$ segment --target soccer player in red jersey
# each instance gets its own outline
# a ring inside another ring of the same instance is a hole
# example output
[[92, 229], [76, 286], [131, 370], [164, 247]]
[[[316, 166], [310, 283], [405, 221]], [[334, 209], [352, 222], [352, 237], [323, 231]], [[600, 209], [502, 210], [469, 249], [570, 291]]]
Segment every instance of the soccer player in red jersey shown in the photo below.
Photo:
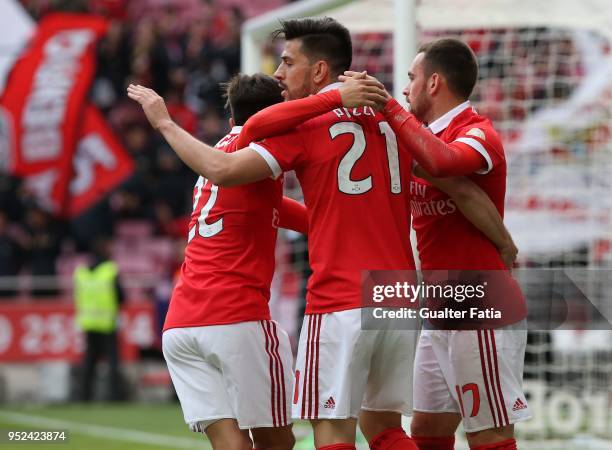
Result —
[[[444, 450], [453, 448], [454, 432], [462, 420], [471, 449], [516, 449], [512, 424], [531, 418], [531, 414], [522, 389], [522, 374], [527, 332], [522, 321], [526, 315], [524, 300], [518, 287], [504, 269], [505, 265], [493, 244], [455, 209], [434, 208], [430, 205], [446, 205], [449, 197], [433, 185], [431, 176], [440, 177], [466, 176], [486, 192], [503, 216], [506, 179], [506, 162], [502, 143], [490, 120], [475, 111], [468, 100], [477, 79], [478, 68], [475, 55], [465, 43], [454, 39], [441, 39], [420, 47], [409, 73], [410, 82], [404, 91], [410, 107], [410, 114], [390, 97], [383, 111], [392, 128], [397, 134], [400, 147], [413, 155], [420, 168], [411, 183], [413, 226], [417, 234], [418, 250], [423, 270], [478, 270], [501, 274], [504, 291], [492, 294], [507, 298], [501, 306], [504, 314], [493, 329], [458, 331], [425, 329], [420, 337], [415, 364], [414, 389], [415, 394], [412, 433], [421, 450]], [[358, 77], [362, 74], [346, 74]]]
[[[329, 449], [353, 448], [357, 418], [373, 449], [415, 449], [414, 445], [401, 429], [401, 414], [411, 412], [411, 397], [406, 385], [412, 372], [414, 333], [390, 330], [364, 332], [360, 329], [361, 271], [369, 269], [414, 269], [408, 236], [410, 196], [406, 187], [411, 175], [412, 160], [402, 156], [384, 120], [369, 107], [340, 108], [303, 124], [290, 133], [267, 139], [230, 155], [223, 155], [191, 137], [171, 122], [160, 97], [146, 88], [134, 87], [133, 94], [142, 105], [152, 125], [161, 132], [178, 154], [195, 170], [221, 185], [237, 185], [279, 175], [286, 170], [295, 169], [301, 183], [309, 216], [309, 252], [314, 273], [309, 282], [308, 307], [300, 341], [295, 383], [293, 415], [310, 419], [315, 427], [315, 447]], [[304, 19], [283, 22], [283, 31], [287, 41], [277, 73], [285, 99], [295, 99], [319, 92], [317, 96], [300, 100], [306, 102], [334, 94], [336, 76], [350, 66], [351, 48], [349, 31], [331, 19]], [[294, 102], [271, 107], [279, 112]]]
[[[185, 257], [164, 324], [163, 351], [185, 418], [191, 430], [206, 433], [215, 449], [251, 449], [250, 429], [257, 448], [291, 449], [294, 442], [289, 414], [292, 376], [292, 355], [288, 336], [270, 317], [268, 303], [275, 260], [274, 253], [278, 226], [306, 233], [307, 219], [304, 207], [295, 201], [282, 197], [282, 179], [269, 179], [245, 186], [232, 188], [220, 187], [200, 176], [195, 186], [193, 206]], [[232, 130], [216, 146], [218, 152], [233, 154], [240, 139], [250, 142], [251, 137], [241, 134], [241, 127], [250, 115], [265, 107], [282, 101], [279, 87], [273, 78], [262, 75], [238, 75], [227, 84], [227, 95], [232, 117]]]

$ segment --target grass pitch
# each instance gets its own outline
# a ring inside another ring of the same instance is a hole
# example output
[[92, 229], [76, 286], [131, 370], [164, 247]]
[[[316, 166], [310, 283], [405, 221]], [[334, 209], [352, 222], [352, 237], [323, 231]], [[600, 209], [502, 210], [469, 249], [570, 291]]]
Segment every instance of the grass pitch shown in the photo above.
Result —
[[[0, 408], [0, 430], [3, 435], [0, 439], [0, 449], [37, 450], [47, 449], [68, 450], [172, 450], [195, 449], [206, 450], [212, 448], [204, 436], [190, 432], [184, 422], [178, 403], [162, 404], [77, 404], [42, 406], [13, 406]], [[67, 441], [54, 443], [49, 442], [19, 443], [6, 441], [6, 433], [10, 430], [65, 430], [68, 437]], [[293, 425], [297, 440], [296, 449], [313, 449], [310, 425], [306, 422], [299, 422]]]
[[0, 428], [5, 436], [7, 430], [66, 430], [69, 437], [66, 442], [54, 444], [46, 442], [9, 444], [3, 437], [3, 443], [20, 450], [39, 450], [48, 448], [62, 450], [158, 450], [162, 448], [170, 450], [193, 449], [212, 449], [204, 436], [190, 432], [184, 422], [178, 404], [157, 404], [153, 405], [129, 404], [72, 404], [68, 405], [0, 408]]
[[[175, 450], [194, 449], [207, 450], [212, 448], [204, 436], [189, 431], [183, 420], [179, 403], [151, 404], [126, 404], [78, 404], [35, 406], [0, 406], [0, 450], [136, 450]], [[564, 441], [527, 441], [519, 440], [519, 447], [526, 450], [574, 450], [578, 448], [582, 450], [612, 450], [612, 441], [604, 439], [587, 438], [584, 436]], [[9, 442], [6, 437], [9, 430], [65, 430], [69, 438], [64, 442], [53, 443], [47, 442], [25, 443]], [[304, 421], [299, 421], [293, 425], [297, 442], [294, 450], [314, 449], [310, 425]], [[369, 448], [363, 437], [359, 432], [357, 442], [357, 450], [363, 450]], [[456, 445], [456, 450], [464, 450], [468, 448], [464, 440], [459, 440]]]

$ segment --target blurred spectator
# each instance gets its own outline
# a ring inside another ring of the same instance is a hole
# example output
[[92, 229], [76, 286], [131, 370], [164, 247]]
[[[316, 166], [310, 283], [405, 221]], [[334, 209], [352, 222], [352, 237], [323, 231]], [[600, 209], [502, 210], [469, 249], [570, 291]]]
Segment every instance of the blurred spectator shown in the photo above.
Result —
[[150, 87], [160, 93], [166, 93], [168, 86], [168, 74], [170, 65], [169, 56], [166, 48], [159, 34], [159, 30], [151, 18], [144, 18], [137, 23], [134, 35], [132, 41], [131, 68], [133, 77], [135, 82]]
[[207, 143], [217, 143], [229, 130], [229, 122], [226, 120], [221, 120], [219, 113], [215, 110], [209, 110], [202, 118], [200, 122], [200, 131], [198, 135], [198, 138]]
[[93, 243], [93, 259], [89, 267], [81, 265], [77, 267], [74, 273], [74, 292], [77, 324], [85, 334], [86, 342], [82, 370], [81, 401], [92, 401], [96, 362], [101, 357], [106, 357], [109, 368], [108, 386], [110, 400], [115, 401], [122, 399], [120, 382], [119, 365], [119, 351], [117, 337], [117, 322], [121, 305], [124, 301], [123, 291], [118, 279], [118, 266], [111, 260], [110, 239], [103, 237], [98, 237]]
[[185, 102], [184, 92], [187, 84], [188, 75], [184, 68], [175, 68], [171, 74], [171, 87], [166, 97], [166, 104], [169, 112], [173, 119], [183, 128], [191, 134], [196, 132], [198, 117], [196, 113]]
[[[32, 207], [26, 212], [25, 223], [25, 229], [27, 237], [26, 244], [29, 264], [28, 265], [30, 272], [33, 277], [44, 276], [56, 276], [56, 260], [60, 253], [61, 241], [61, 236], [56, 221], [45, 211], [38, 207]], [[49, 285], [45, 282], [43, 287], [34, 287], [32, 295], [36, 297], [53, 296], [57, 295], [58, 291], [56, 286]]]
[[8, 221], [16, 221], [20, 220], [23, 213], [21, 202], [19, 198], [20, 184], [20, 180], [17, 178], [0, 172], [0, 211], [4, 212]]
[[113, 106], [117, 101], [117, 99], [124, 96], [125, 82], [129, 75], [130, 59], [130, 55], [128, 42], [123, 23], [115, 20], [111, 22], [106, 35], [100, 42], [97, 49], [98, 59], [98, 69], [93, 91], [93, 98], [96, 104], [105, 110]]
[[178, 240], [183, 241], [188, 232], [189, 220], [188, 216], [185, 216], [177, 218], [174, 217], [171, 206], [167, 202], [160, 200], [155, 202], [155, 220], [157, 224], [156, 234], [173, 238]]
[[[10, 234], [9, 223], [7, 216], [4, 211], [0, 210], [0, 277], [12, 277], [18, 274], [23, 258], [23, 250], [17, 240]], [[17, 294], [16, 286], [4, 286], [0, 283], [0, 297], [13, 297]]]
[[172, 216], [176, 217], [183, 214], [190, 207], [191, 195], [191, 191], [196, 181], [194, 173], [183, 170], [184, 165], [176, 155], [172, 149], [166, 145], [158, 147], [156, 167], [156, 189], [153, 193], [152, 197], [171, 206]]

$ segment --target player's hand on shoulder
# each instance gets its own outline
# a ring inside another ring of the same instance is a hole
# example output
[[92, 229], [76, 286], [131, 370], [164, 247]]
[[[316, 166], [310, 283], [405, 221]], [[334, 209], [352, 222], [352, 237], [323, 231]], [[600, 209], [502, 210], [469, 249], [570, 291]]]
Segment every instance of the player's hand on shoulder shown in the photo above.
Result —
[[348, 107], [353, 107], [368, 106], [378, 110], [383, 108], [390, 96], [385, 89], [384, 85], [375, 78], [369, 75], [365, 72], [356, 72], [348, 71], [338, 77], [343, 84], [339, 89], [342, 98], [343, 106]]
[[140, 85], [130, 84], [127, 89], [128, 97], [136, 101], [141, 105], [146, 116], [153, 128], [158, 129], [167, 124], [172, 122], [163, 98], [160, 96], [153, 90]]

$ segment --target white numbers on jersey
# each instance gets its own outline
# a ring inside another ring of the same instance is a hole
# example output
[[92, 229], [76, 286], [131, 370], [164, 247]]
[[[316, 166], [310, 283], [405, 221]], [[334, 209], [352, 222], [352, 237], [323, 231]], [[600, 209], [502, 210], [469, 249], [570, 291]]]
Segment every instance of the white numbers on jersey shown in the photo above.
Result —
[[[372, 175], [360, 180], [355, 180], [351, 179], [351, 172], [354, 166], [364, 153], [366, 149], [366, 140], [363, 128], [360, 124], [353, 122], [338, 122], [331, 126], [329, 130], [331, 138], [335, 139], [338, 135], [350, 133], [354, 138], [353, 144], [340, 162], [337, 173], [339, 191], [351, 195], [357, 195], [365, 193], [372, 189]], [[391, 185], [390, 188], [392, 193], [397, 194], [402, 192], [397, 141], [395, 134], [387, 122], [379, 122], [379, 130], [385, 137], [387, 154]]]
[[391, 192], [395, 194], [401, 193], [401, 182], [399, 162], [398, 147], [396, 135], [388, 123], [389, 122], [379, 122], [379, 128], [381, 132], [385, 137], [391, 185]]
[[334, 139], [339, 135], [348, 133], [353, 134], [354, 138], [353, 144], [340, 162], [337, 174], [339, 190], [344, 193], [354, 195], [361, 194], [369, 191], [372, 187], [372, 177], [369, 176], [361, 180], [351, 180], [351, 171], [354, 165], [364, 153], [366, 146], [365, 136], [361, 125], [353, 122], [339, 122], [331, 126], [329, 130], [331, 138]]
[[[223, 217], [211, 224], [206, 223], [206, 220], [217, 199], [218, 191], [218, 186], [211, 184], [210, 189], [210, 196], [202, 208], [197, 223], [189, 230], [188, 243], [195, 237], [197, 228], [197, 232], [201, 237], [208, 238], [220, 233], [223, 229]], [[195, 186], [197, 190], [194, 199], [193, 210], [196, 211], [203, 189], [209, 181], [200, 176]]]

